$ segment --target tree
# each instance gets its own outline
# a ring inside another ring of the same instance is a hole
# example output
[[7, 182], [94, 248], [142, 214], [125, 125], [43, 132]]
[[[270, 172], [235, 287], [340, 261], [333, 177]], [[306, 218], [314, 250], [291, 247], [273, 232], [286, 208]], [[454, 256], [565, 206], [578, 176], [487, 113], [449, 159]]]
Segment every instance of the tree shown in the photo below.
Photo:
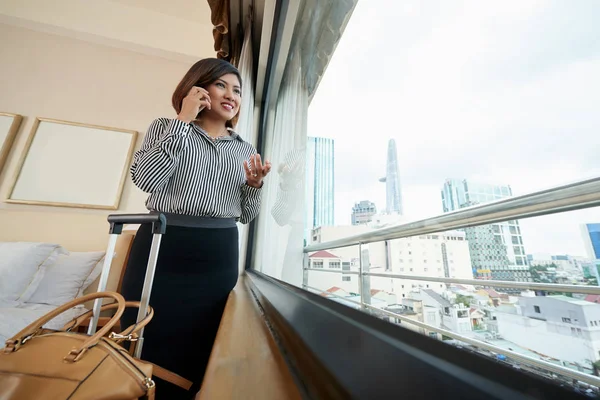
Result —
[[455, 304], [463, 304], [467, 307], [469, 307], [474, 299], [472, 296], [467, 296], [459, 294], [457, 294], [455, 302]]
[[[542, 283], [552, 283], [547, 279], [542, 278], [542, 273], [544, 273], [548, 271], [549, 266], [541, 265], [530, 265], [529, 269], [533, 282]], [[553, 262], [550, 266], [555, 268], [557, 267]]]

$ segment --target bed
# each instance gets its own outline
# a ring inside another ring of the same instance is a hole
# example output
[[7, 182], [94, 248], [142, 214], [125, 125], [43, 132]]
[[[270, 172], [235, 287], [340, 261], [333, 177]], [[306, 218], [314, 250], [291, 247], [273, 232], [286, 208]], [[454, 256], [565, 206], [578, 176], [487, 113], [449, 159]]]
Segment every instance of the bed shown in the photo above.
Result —
[[[69, 301], [97, 290], [99, 276], [106, 256], [105, 249], [108, 238], [108, 225], [105, 215], [72, 213], [65, 214], [0, 210], [0, 218], [2, 225], [14, 228], [0, 231], [0, 348], [6, 340], [26, 326], [48, 312]], [[125, 264], [134, 235], [136, 230], [126, 230], [119, 236], [112, 261], [107, 291], [119, 291]], [[45, 327], [53, 329], [59, 328], [91, 307], [91, 302], [72, 309], [49, 322]]]

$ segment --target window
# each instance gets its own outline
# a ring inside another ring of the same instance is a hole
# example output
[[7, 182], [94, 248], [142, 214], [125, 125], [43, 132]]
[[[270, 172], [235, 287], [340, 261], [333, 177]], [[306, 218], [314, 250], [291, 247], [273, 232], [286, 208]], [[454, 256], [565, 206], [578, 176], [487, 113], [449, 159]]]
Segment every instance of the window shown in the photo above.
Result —
[[571, 319], [569, 318], [562, 317], [562, 322], [569, 323], [571, 323]]
[[329, 265], [330, 268], [334, 268], [336, 269], [341, 268], [341, 263], [338, 261], [334, 261], [336, 262], [330, 262]]
[[312, 261], [312, 264], [313, 268], [323, 268], [323, 261]]
[[349, 276], [343, 276], [342, 279], [343, 282], [349, 282], [351, 281], [351, 277]]
[[[318, 47], [332, 41], [320, 30], [329, 11], [300, 16], [284, 29], [304, 34], [292, 38], [290, 54], [281, 54], [283, 76], [277, 93], [271, 93], [274, 113], [263, 119], [278, 127], [294, 126], [287, 136], [268, 126], [262, 138], [264, 156], [281, 163], [294, 157], [294, 152], [306, 148], [301, 164], [309, 165], [304, 177], [308, 192], [297, 193], [290, 198], [310, 200], [289, 219], [320, 226], [322, 242], [355, 235], [355, 230], [337, 234], [330, 233], [347, 224], [352, 205], [364, 199], [375, 203], [378, 212], [387, 213], [385, 186], [375, 182], [386, 170], [388, 152], [395, 155], [390, 162], [400, 162], [399, 179], [405, 211], [415, 211], [423, 218], [468, 206], [500, 199], [513, 194], [518, 195], [578, 179], [600, 168], [600, 159], [585, 144], [593, 143], [599, 127], [596, 112], [590, 104], [600, 104], [600, 93], [584, 88], [597, 86], [597, 68], [591, 61], [597, 54], [594, 41], [600, 33], [600, 26], [585, 17], [596, 13], [565, 5], [530, 7], [525, 14], [505, 9], [493, 17], [501, 22], [489, 24], [491, 16], [481, 7], [449, 4], [441, 10], [405, 7], [397, 13], [359, 1], [351, 17], [330, 19], [349, 22], [345, 29], [330, 27], [341, 39], [326, 50]], [[494, 270], [493, 279], [528, 281], [526, 253], [536, 251], [557, 255], [562, 244], [542, 226], [560, 228], [562, 215], [529, 219], [532, 228], [520, 230], [518, 220], [440, 233], [441, 252], [435, 258], [439, 275], [467, 277], [475, 270]], [[254, 266], [276, 275], [283, 267], [273, 262], [296, 259], [307, 227], [274, 220], [273, 211], [278, 205], [279, 166], [274, 163], [272, 175], [268, 177], [255, 235]], [[342, 99], [355, 98], [357, 87], [369, 99], [381, 99], [381, 92], [394, 93], [394, 109], [401, 109], [403, 117], [393, 120], [394, 129], [387, 129], [391, 121], [378, 117], [377, 101], [367, 101], [360, 113], [349, 115]], [[409, 52], [375, 73], [369, 73], [371, 55], [391, 51], [365, 29], [366, 21], [375, 21], [385, 32], [385, 41]], [[563, 23], [543, 25], [550, 34], [526, 35], [531, 26], [549, 15], [567, 14], [582, 24], [582, 30], [566, 30]], [[408, 251], [409, 259], [397, 258], [393, 262], [413, 264], [411, 243], [419, 237], [394, 240], [392, 248]], [[294, 109], [294, 115], [279, 120], [279, 105], [291, 100], [306, 104], [307, 110]], [[380, 289], [393, 279], [371, 279], [371, 290]], [[368, 140], [357, 126], [367, 126], [381, 135], [369, 135]], [[541, 316], [541, 305], [529, 305], [528, 314]], [[562, 57], [536, 57], [550, 48]], [[445, 285], [434, 281], [427, 285], [443, 293]], [[458, 141], [470, 144], [448, 150], [449, 142]], [[329, 1], [327, 7], [343, 7], [344, 2]], [[333, 221], [317, 221], [323, 215], [333, 214]], [[330, 250], [339, 257], [351, 248]], [[570, 43], [582, 43], [574, 55]], [[446, 53], [445, 63], [431, 62]], [[309, 276], [332, 275], [310, 270]], [[484, 110], [471, 106], [475, 103], [486, 105]], [[574, 223], [584, 222], [583, 217], [574, 216]], [[373, 254], [370, 261], [386, 259]], [[458, 177], [450, 186], [447, 177]], [[476, 275], [492, 278], [487, 271]], [[433, 11], [436, 29], [431, 29]], [[305, 142], [303, 135], [316, 138]], [[374, 252], [379, 243], [368, 246]], [[561, 165], [573, 166], [563, 172]], [[553, 134], [568, 131], [573, 135]], [[331, 172], [335, 158], [335, 176]], [[419, 271], [430, 271], [421, 265]], [[429, 155], [425, 161], [419, 154]], [[552, 135], [553, 141], [543, 140]]]

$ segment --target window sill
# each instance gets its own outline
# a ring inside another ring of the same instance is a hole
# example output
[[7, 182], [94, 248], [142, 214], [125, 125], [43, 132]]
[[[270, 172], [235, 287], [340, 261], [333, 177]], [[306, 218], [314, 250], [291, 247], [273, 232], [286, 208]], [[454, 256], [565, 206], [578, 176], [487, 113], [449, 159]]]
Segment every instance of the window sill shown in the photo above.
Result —
[[264, 400], [301, 399], [300, 394], [284, 359], [267, 326], [265, 318], [260, 309], [248, 286], [247, 275], [243, 274], [228, 299], [213, 348], [201, 390], [195, 400], [252, 398]]

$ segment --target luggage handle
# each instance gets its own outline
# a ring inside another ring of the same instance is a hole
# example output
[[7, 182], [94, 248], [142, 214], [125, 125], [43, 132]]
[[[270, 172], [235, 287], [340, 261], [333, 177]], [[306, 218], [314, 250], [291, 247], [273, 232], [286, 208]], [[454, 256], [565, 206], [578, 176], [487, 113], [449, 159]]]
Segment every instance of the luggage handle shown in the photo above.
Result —
[[165, 234], [167, 222], [165, 215], [161, 213], [150, 213], [146, 214], [110, 214], [107, 219], [110, 224], [110, 234], [122, 234], [122, 229], [124, 224], [152, 224], [152, 229], [154, 234]]
[[[110, 225], [109, 234], [109, 242], [99, 282], [97, 291], [101, 292], [106, 290], [107, 283], [117, 238], [122, 232], [124, 224], [152, 224], [153, 237], [138, 312], [136, 323], [140, 323], [146, 317], [149, 304], [150, 295], [155, 273], [156, 266], [162, 235], [166, 233], [167, 221], [166, 216], [162, 213], [151, 212], [144, 214], [111, 214], [107, 218]], [[92, 336], [96, 330], [101, 311], [102, 301], [98, 299], [94, 301], [93, 312], [93, 316], [90, 322], [87, 333]], [[139, 332], [139, 337], [134, 356], [140, 359], [143, 343], [143, 332], [144, 328], [142, 327]]]
[[[148, 306], [148, 311], [146, 317], [141, 322], [137, 322], [133, 325], [121, 330], [116, 341], [119, 343], [125, 340], [129, 340], [127, 337], [131, 336], [137, 340], [137, 332], [148, 324], [152, 320], [154, 313], [152, 306]], [[64, 325], [60, 330], [67, 331], [72, 331], [77, 328], [88, 319], [90, 318], [93, 312], [92, 310], [88, 310]], [[101, 312], [111, 310], [117, 309], [119, 305], [118, 303], [112, 303], [101, 306]], [[125, 301], [125, 307], [138, 308], [140, 307], [140, 303], [135, 301]]]
[[33, 337], [37, 335], [45, 324], [64, 312], [72, 308], [94, 299], [111, 298], [116, 301], [116, 310], [115, 314], [105, 326], [100, 329], [97, 333], [90, 337], [81, 345], [79, 349], [73, 349], [65, 358], [65, 360], [74, 362], [78, 360], [88, 348], [94, 345], [99, 341], [101, 337], [105, 336], [120, 319], [125, 309], [125, 301], [122, 295], [115, 292], [99, 292], [86, 295], [66, 303], [60, 306], [36, 320], [23, 329], [6, 342], [5, 353], [10, 353], [16, 351]]

